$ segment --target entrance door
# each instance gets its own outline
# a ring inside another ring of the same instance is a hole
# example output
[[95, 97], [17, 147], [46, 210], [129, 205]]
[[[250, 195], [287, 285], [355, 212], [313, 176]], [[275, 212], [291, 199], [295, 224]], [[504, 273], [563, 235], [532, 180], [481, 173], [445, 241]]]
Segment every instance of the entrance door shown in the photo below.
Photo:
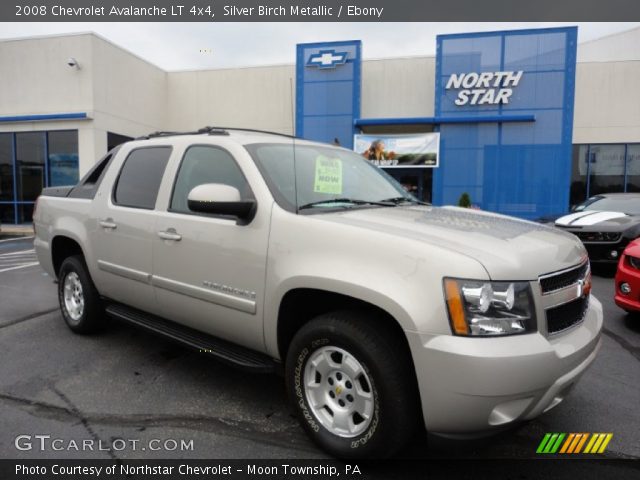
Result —
[[431, 202], [432, 198], [432, 186], [433, 170], [430, 168], [388, 168], [384, 170], [397, 180], [408, 191], [417, 197], [420, 201]]

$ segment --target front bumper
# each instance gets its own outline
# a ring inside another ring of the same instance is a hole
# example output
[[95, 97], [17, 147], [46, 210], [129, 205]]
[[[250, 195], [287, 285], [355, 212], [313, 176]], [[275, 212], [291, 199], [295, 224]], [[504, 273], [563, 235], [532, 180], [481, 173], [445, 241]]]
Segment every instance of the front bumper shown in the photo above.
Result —
[[531, 419], [559, 404], [582, 374], [595, 358], [600, 345], [600, 334], [603, 322], [601, 303], [592, 296], [588, 310], [582, 323], [569, 330], [547, 338], [540, 333], [494, 338], [471, 338], [448, 335], [435, 335], [407, 332], [417, 374], [426, 429], [433, 433], [448, 435], [462, 435], [479, 434], [504, 427], [519, 421]]
[[588, 253], [589, 259], [592, 264], [600, 264], [615, 265], [619, 260], [624, 250], [629, 243], [629, 239], [622, 238], [618, 243], [583, 243]]

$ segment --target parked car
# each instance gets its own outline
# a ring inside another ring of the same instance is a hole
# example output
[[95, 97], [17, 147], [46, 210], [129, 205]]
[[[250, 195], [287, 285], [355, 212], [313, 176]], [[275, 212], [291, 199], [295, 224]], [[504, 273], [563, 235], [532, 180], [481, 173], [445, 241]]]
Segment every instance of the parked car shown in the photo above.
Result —
[[156, 134], [124, 144], [104, 157], [76, 186], [45, 190], [37, 203], [34, 244], [41, 265], [57, 282], [62, 317], [73, 332], [88, 333], [101, 329], [107, 315], [172, 338], [213, 357], [253, 371], [283, 370], [289, 397], [304, 429], [321, 447], [338, 457], [377, 458], [391, 455], [404, 447], [420, 423], [435, 434], [469, 436], [494, 431], [535, 417], [558, 405], [597, 355], [603, 319], [601, 304], [592, 296], [590, 268], [585, 248], [575, 236], [531, 222], [457, 207], [436, 208], [416, 200], [386, 173], [349, 150], [265, 132], [204, 128], [196, 134]]
[[606, 264], [615, 266], [619, 259], [622, 252], [630, 242], [640, 236], [640, 193], [613, 193], [597, 195], [574, 207], [572, 213], [559, 218], [554, 222], [555, 226], [578, 236], [587, 249], [591, 263]]
[[620, 258], [615, 278], [615, 303], [621, 308], [628, 312], [636, 312], [640, 311], [640, 239], [631, 242], [626, 248]]

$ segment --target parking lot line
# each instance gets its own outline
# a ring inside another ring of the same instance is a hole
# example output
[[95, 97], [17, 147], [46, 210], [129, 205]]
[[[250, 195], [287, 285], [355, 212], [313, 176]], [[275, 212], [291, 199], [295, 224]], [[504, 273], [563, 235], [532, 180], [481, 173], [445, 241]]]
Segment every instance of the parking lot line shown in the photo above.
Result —
[[9, 252], [0, 254], [0, 258], [9, 256], [22, 255], [30, 254], [35, 252], [35, 249], [28, 249], [26, 250], [17, 251], [13, 252]]
[[32, 239], [35, 237], [33, 236], [28, 236], [26, 237], [20, 237], [4, 239], [0, 240], [0, 243], [11, 242], [21, 241], [25, 240]]
[[16, 266], [3, 269], [0, 269], [0, 273], [3, 273], [9, 271], [16, 270], [29, 267], [38, 265], [40, 263], [38, 262], [32, 262], [30, 263]]

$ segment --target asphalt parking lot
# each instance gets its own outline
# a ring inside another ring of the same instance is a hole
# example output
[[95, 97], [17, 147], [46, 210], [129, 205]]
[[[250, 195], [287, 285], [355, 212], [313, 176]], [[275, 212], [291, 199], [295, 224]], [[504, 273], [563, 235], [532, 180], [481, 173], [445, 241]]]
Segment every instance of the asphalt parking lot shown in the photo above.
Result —
[[[68, 331], [58, 310], [55, 285], [36, 263], [31, 238], [0, 240], [0, 424], [0, 458], [276, 458], [322, 458], [327, 457], [308, 440], [287, 406], [283, 378], [273, 375], [246, 374], [145, 332], [114, 322], [106, 332], [95, 336], [78, 336]], [[539, 418], [489, 439], [461, 442], [419, 435], [403, 456], [411, 458], [533, 458], [538, 444], [546, 432], [612, 432], [614, 436], [604, 456], [608, 458], [640, 459], [640, 434], [638, 410], [640, 403], [640, 318], [629, 317], [613, 303], [613, 280], [608, 276], [594, 276], [594, 293], [604, 305], [605, 323], [602, 348], [595, 362], [564, 403]], [[35, 440], [31, 449], [17, 450], [14, 439], [21, 435], [50, 435], [64, 450], [41, 449]], [[96, 449], [91, 452], [65, 448], [72, 441], [94, 440]]]

